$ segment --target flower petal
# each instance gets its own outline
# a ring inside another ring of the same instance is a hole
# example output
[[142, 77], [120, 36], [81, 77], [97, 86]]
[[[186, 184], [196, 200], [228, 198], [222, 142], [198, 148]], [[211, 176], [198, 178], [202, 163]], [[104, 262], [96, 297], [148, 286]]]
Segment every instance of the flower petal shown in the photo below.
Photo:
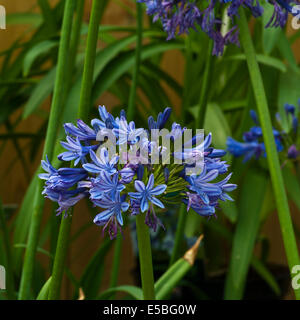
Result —
[[135, 189], [139, 192], [141, 193], [145, 191], [145, 185], [142, 181], [138, 180], [136, 180], [134, 186], [135, 184]]
[[150, 195], [159, 195], [161, 194], [166, 190], [167, 186], [168, 185], [163, 184], [161, 185], [159, 185], [152, 189], [150, 193], [152, 194]]
[[159, 200], [157, 198], [153, 197], [151, 197], [150, 200], [152, 203], [161, 208], [165, 208], [164, 204]]

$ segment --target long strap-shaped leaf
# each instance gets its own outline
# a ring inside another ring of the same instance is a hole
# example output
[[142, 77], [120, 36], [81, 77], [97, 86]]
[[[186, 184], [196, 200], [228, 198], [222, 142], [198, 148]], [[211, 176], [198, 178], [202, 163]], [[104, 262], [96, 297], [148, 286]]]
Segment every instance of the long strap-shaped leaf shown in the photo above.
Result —
[[[265, 144], [266, 148], [267, 156], [271, 179], [276, 201], [280, 225], [284, 243], [285, 249], [290, 270], [292, 271], [293, 266], [300, 264], [299, 256], [295, 237], [286, 194], [278, 156], [275, 143], [270, 115], [261, 73], [257, 62], [255, 50], [252, 41], [246, 17], [243, 8], [240, 12], [240, 17], [239, 22], [241, 43], [244, 49], [246, 57], [251, 80], [256, 101]], [[300, 288], [294, 291], [297, 299], [300, 299]]]
[[268, 180], [266, 176], [255, 170], [250, 170], [246, 176], [245, 183], [241, 191], [241, 196], [239, 210], [238, 221], [234, 235], [229, 270], [226, 278], [225, 291], [225, 299], [241, 299], [243, 295], [246, 279], [252, 256], [256, 238], [259, 230], [260, 222], [260, 217], [267, 187]]

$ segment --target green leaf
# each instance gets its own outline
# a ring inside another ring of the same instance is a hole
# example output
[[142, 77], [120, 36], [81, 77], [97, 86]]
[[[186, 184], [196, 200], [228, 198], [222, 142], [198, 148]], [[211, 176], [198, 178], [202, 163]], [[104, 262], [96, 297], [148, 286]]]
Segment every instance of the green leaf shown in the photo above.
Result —
[[106, 290], [99, 295], [97, 299], [98, 300], [108, 300], [114, 293], [119, 292], [124, 292], [128, 294], [132, 297], [137, 300], [143, 300], [143, 292], [141, 288], [133, 286], [125, 285], [121, 286], [120, 286]]
[[[27, 190], [25, 195], [20, 209], [16, 217], [14, 230], [13, 241], [14, 244], [21, 243], [26, 243], [27, 237], [32, 215], [33, 209], [33, 199], [37, 186], [38, 178], [35, 174]], [[15, 269], [18, 275], [20, 271], [22, 266], [23, 249], [17, 249], [13, 251], [13, 257]]]
[[289, 195], [299, 210], [300, 210], [300, 187], [298, 179], [296, 175], [292, 173], [290, 169], [289, 168], [285, 166], [282, 171], [285, 184], [285, 186]]
[[23, 66], [23, 77], [27, 77], [33, 64], [38, 57], [47, 53], [53, 48], [58, 46], [58, 42], [56, 41], [46, 40], [37, 44], [30, 49], [26, 55], [24, 59]]
[[162, 80], [171, 88], [172, 88], [177, 95], [181, 96], [183, 92], [183, 88], [182, 87], [173, 77], [163, 70], [158, 66], [150, 62], [146, 61], [141, 66], [141, 70], [145, 70], [145, 74], [146, 73], [151, 76], [160, 81]]
[[[108, 46], [102, 50], [97, 54], [95, 62], [94, 71], [93, 82], [100, 75], [105, 66], [123, 50], [130, 44], [134, 42], [136, 38], [135, 34], [130, 36], [116, 41]], [[78, 103], [80, 96], [80, 91], [82, 79], [82, 74], [77, 79], [75, 83], [73, 84], [72, 89], [67, 100], [67, 104], [65, 113], [64, 118], [64, 122], [69, 122], [71, 118], [75, 118], [76, 116]]]
[[6, 21], [7, 24], [10, 25], [16, 25], [20, 24], [22, 25], [26, 24], [30, 24], [34, 26], [36, 29], [43, 21], [43, 19], [41, 14], [26, 12], [24, 13], [17, 13], [7, 14]]
[[[53, 258], [53, 255], [48, 251], [40, 247], [37, 247], [37, 252], [41, 253], [48, 257], [49, 258]], [[23, 243], [24, 244], [20, 243], [20, 244], [18, 243], [16, 244], [14, 244], [14, 248], [22, 248], [26, 249], [27, 248], [27, 244]]]
[[79, 284], [83, 291], [86, 299], [96, 299], [98, 294], [103, 277], [104, 271], [104, 263], [105, 257], [110, 249], [113, 242], [108, 238], [101, 246], [95, 254], [87, 266], [79, 282]]
[[268, 180], [266, 176], [261, 172], [250, 169], [245, 177], [245, 182], [242, 187], [240, 199], [240, 203], [238, 220], [234, 236], [229, 269], [226, 280], [225, 287], [225, 299], [242, 299], [244, 288], [253, 250], [260, 225], [260, 216], [264, 200], [264, 196]]
[[[93, 90], [93, 101], [96, 101], [102, 94], [106, 90], [120, 77], [125, 73], [132, 68], [135, 62], [135, 55], [134, 51], [130, 51], [119, 56], [115, 59], [108, 65], [106, 67], [96, 81]], [[151, 57], [169, 50], [181, 49], [185, 46], [180, 42], [171, 41], [164, 43], [157, 43], [151, 44], [144, 46], [141, 56], [141, 61]]]
[[30, 97], [24, 108], [23, 115], [23, 119], [25, 119], [35, 111], [45, 100], [51, 93], [53, 91], [55, 78], [56, 74], [56, 67], [55, 67], [49, 71], [47, 75], [43, 77], [39, 83], [37, 84]]
[[300, 30], [299, 30], [293, 34], [289, 37], [289, 40], [290, 44], [294, 44], [295, 41], [299, 39], [300, 35]]
[[50, 35], [55, 32], [56, 28], [56, 19], [53, 9], [52, 11], [48, 1], [49, 0], [38, 0], [38, 3], [41, 9], [42, 14], [43, 14], [45, 26], [47, 27], [47, 30]]
[[280, 28], [266, 28], [265, 26], [267, 25], [271, 18], [273, 14], [274, 10], [274, 6], [271, 4], [267, 2], [266, 1], [263, 5], [264, 9], [264, 13], [262, 17], [263, 22], [262, 23], [262, 33], [263, 35], [262, 40], [264, 52], [267, 54], [270, 54], [276, 45], [279, 34], [281, 30]]
[[[209, 103], [207, 107], [205, 120], [204, 125], [205, 133], [213, 132], [213, 140], [215, 148], [221, 148], [226, 149], [226, 145], [227, 137], [231, 135], [231, 131], [226, 118], [223, 112], [217, 103]], [[198, 105], [190, 108], [189, 109], [190, 112], [196, 119], [198, 110]]]
[[[261, 64], [277, 69], [282, 72], [286, 72], [287, 70], [287, 68], [285, 64], [280, 60], [276, 58], [260, 54], [257, 54], [256, 57], [258, 62]], [[228, 57], [227, 57], [223, 60], [237, 60], [246, 61], [246, 57], [245, 54], [238, 54]]]
[[292, 70], [296, 73], [300, 74], [299, 67], [298, 69], [297, 61], [295, 57], [292, 49], [287, 37], [283, 31], [281, 29], [277, 37], [277, 41], [276, 43], [279, 50], [283, 58], [286, 59], [290, 66]]
[[51, 279], [51, 275], [44, 285], [39, 293], [37, 297], [37, 300], [48, 300], [49, 286], [50, 288]]
[[235, 223], [237, 221], [238, 215], [238, 210], [236, 205], [235, 202], [231, 201], [224, 201], [226, 202], [220, 201], [220, 207], [225, 215], [230, 221], [231, 223]]
[[269, 286], [275, 293], [278, 297], [280, 295], [281, 291], [281, 290], [276, 280], [273, 275], [261, 261], [254, 257], [253, 256], [251, 263], [252, 266], [261, 277]]
[[227, 137], [231, 135], [231, 131], [229, 125], [225, 116], [223, 112], [217, 104], [213, 103], [209, 103], [207, 108], [206, 115], [204, 123], [204, 128], [206, 133], [212, 132], [213, 136], [213, 143], [216, 148], [221, 148], [226, 149], [226, 145]]
[[288, 133], [291, 129], [291, 121], [288, 121], [288, 118], [284, 108], [284, 105], [287, 103], [295, 105], [298, 105], [299, 93], [300, 74], [295, 72], [290, 68], [287, 73], [280, 75], [279, 81], [278, 104], [278, 110], [282, 121], [281, 122], [283, 129]]

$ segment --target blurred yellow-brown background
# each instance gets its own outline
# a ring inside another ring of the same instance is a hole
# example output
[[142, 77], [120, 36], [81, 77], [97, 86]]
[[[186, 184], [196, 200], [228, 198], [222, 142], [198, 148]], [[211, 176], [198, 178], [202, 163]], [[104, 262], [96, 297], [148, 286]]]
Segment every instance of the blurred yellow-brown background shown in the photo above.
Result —
[[[24, 173], [22, 165], [13, 146], [13, 142], [9, 140], [6, 144], [0, 160], [0, 195], [5, 204], [20, 205], [28, 184], [28, 177]], [[74, 244], [69, 252], [68, 261], [71, 268], [75, 275], [80, 275], [82, 271], [86, 261], [88, 261], [99, 245], [102, 240], [101, 231], [96, 225], [84, 233]], [[285, 255], [277, 215], [273, 214], [264, 227], [264, 231], [270, 239], [272, 244], [270, 258], [271, 262], [285, 263]], [[119, 5], [119, 2], [124, 2], [134, 8], [134, 2], [129, 0], [111, 0], [103, 18], [103, 24], [116, 25], [134, 25], [135, 23], [131, 15]], [[132, 271], [135, 262], [133, 257], [129, 234], [125, 232], [125, 237], [121, 268], [121, 272], [119, 278], [119, 284], [133, 284], [135, 280]], [[184, 60], [179, 52], [168, 52], [163, 61], [163, 67], [181, 83], [183, 78]], [[0, 51], [5, 50], [22, 34], [29, 29], [21, 25], [8, 25], [6, 30], [0, 30]], [[19, 12], [25, 12], [29, 10], [38, 10], [37, 1], [33, 0], [1, 0], [0, 4], [6, 7], [7, 14]], [[89, 215], [83, 203], [75, 209], [72, 228], [73, 234], [82, 225], [89, 221]], [[18, 126], [18, 131], [23, 132], [35, 131], [41, 125], [39, 117], [32, 115]], [[116, 98], [109, 94], [105, 94], [99, 99], [99, 104], [106, 105], [109, 109], [117, 103]], [[300, 38], [293, 48], [298, 61], [300, 61]], [[88, 21], [92, 0], [87, 0], [86, 4], [85, 21]], [[32, 175], [39, 164], [39, 160], [34, 163], [29, 163], [30, 171], [27, 175]], [[70, 287], [65, 278], [64, 297], [70, 297]], [[175, 109], [180, 108], [180, 103], [175, 96], [171, 96]], [[110, 270], [109, 266], [112, 259], [113, 252], [111, 252], [105, 262]], [[43, 263], [47, 263], [47, 259], [40, 254], [39, 257]], [[294, 212], [297, 220], [300, 226], [300, 221], [299, 212]], [[26, 150], [26, 141], [20, 141], [21, 146]], [[48, 100], [43, 107], [47, 110], [50, 105]], [[50, 204], [47, 200], [46, 211], [46, 215], [49, 210]], [[5, 133], [6, 129], [0, 126], [0, 133]], [[49, 1], [53, 6], [56, 1]], [[13, 116], [17, 117], [21, 114], [17, 113]], [[29, 161], [25, 154], [25, 161]], [[289, 34], [294, 30], [288, 30]], [[108, 284], [108, 278], [104, 286]]]

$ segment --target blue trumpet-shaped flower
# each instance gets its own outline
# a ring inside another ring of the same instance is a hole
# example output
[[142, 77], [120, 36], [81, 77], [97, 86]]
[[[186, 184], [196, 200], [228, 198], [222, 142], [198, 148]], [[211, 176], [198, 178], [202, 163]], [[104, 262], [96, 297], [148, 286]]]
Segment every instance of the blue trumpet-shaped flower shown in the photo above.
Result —
[[94, 129], [92, 129], [86, 124], [81, 120], [79, 120], [81, 119], [77, 120], [77, 128], [74, 124], [70, 123], [65, 123], [64, 126], [65, 132], [69, 135], [76, 137], [80, 140], [96, 140], [96, 133]]
[[45, 187], [42, 193], [47, 198], [48, 198], [53, 201], [58, 203], [59, 207], [57, 210], [57, 215], [59, 215], [64, 212], [64, 217], [66, 217], [68, 213], [68, 210], [72, 207], [79, 201], [83, 198], [86, 197], [87, 193], [85, 188], [79, 188], [72, 190], [57, 190]]
[[215, 184], [209, 183], [211, 181], [216, 179], [219, 174], [218, 170], [212, 170], [208, 172], [207, 172], [205, 168], [200, 175], [196, 176], [197, 175], [192, 175], [187, 177], [187, 181], [191, 184], [188, 187], [190, 190], [196, 192], [199, 196], [203, 202], [205, 204], [209, 204], [210, 200], [209, 201], [209, 196], [219, 196], [222, 192], [220, 187]]
[[295, 145], [291, 145], [288, 150], [287, 157], [290, 159], [297, 159], [300, 155], [300, 151], [298, 150], [297, 149]]
[[148, 125], [150, 130], [153, 129], [160, 129], [164, 128], [165, 125], [170, 116], [171, 112], [171, 108], [165, 108], [165, 109], [161, 114], [161, 111], [158, 115], [157, 120], [156, 122], [152, 116], [151, 115], [148, 119]]
[[135, 180], [135, 188], [137, 192], [130, 192], [128, 193], [130, 197], [136, 199], [140, 200], [140, 207], [142, 212], [144, 212], [149, 209], [149, 202], [150, 202], [161, 208], [164, 208], [164, 204], [154, 196], [160, 195], [165, 191], [167, 187], [165, 184], [154, 187], [154, 176], [155, 175], [151, 174], [148, 181], [147, 186], [145, 186], [144, 182], [139, 180]]
[[[258, 159], [262, 156], [266, 157], [265, 145], [263, 141], [263, 137], [262, 128], [258, 124], [258, 119], [256, 114], [254, 110], [250, 110], [250, 115], [253, 121], [258, 125], [253, 127], [247, 132], [243, 133], [243, 138], [244, 142], [239, 142], [231, 137], [227, 137], [227, 148], [229, 152], [233, 155], [237, 157], [244, 156], [244, 163], [254, 157]], [[277, 130], [273, 128], [273, 133], [278, 153], [283, 150], [282, 139], [281, 133]]]
[[96, 199], [101, 200], [105, 195], [109, 196], [113, 200], [115, 200], [115, 196], [126, 188], [125, 187], [122, 183], [119, 182], [119, 177], [118, 173], [115, 173], [115, 174], [111, 176], [110, 174], [105, 171], [101, 171], [98, 177], [94, 179], [92, 179], [92, 188], [90, 189], [91, 199]]
[[100, 226], [104, 226], [103, 231], [105, 231], [108, 227], [108, 232], [111, 238], [112, 239], [116, 237], [118, 229], [123, 225], [123, 221], [122, 212], [126, 212], [129, 207], [129, 203], [124, 201], [124, 197], [121, 198], [120, 193], [117, 193], [115, 198], [113, 201], [109, 196], [105, 196], [99, 201], [95, 201], [95, 204], [100, 207], [106, 209], [98, 214], [94, 219], [94, 223]]
[[138, 140], [139, 136], [144, 132], [143, 128], [136, 129], [134, 121], [132, 121], [128, 124], [127, 120], [123, 117], [121, 117], [118, 128], [113, 129], [114, 134], [118, 137], [118, 142], [120, 145], [129, 143], [130, 144], [135, 144]]
[[257, 160], [261, 155], [263, 155], [265, 151], [265, 147], [263, 143], [259, 143], [255, 141], [247, 143], [245, 142], [246, 143], [239, 142], [234, 139], [228, 136], [227, 141], [227, 148], [230, 153], [236, 157], [244, 156], [244, 160], [243, 161], [245, 162], [249, 160], [254, 156], [255, 156]]
[[89, 153], [90, 150], [95, 149], [98, 147], [96, 146], [82, 146], [78, 137], [77, 136], [75, 140], [69, 136], [66, 137], [68, 143], [64, 142], [61, 142], [61, 144], [64, 148], [68, 150], [68, 151], [61, 153], [58, 157], [59, 160], [66, 161], [70, 161], [75, 160], [74, 163], [75, 167], [81, 160], [82, 163], [86, 162], [86, 157]]
[[100, 157], [97, 157], [96, 153], [92, 150], [90, 150], [90, 156], [93, 163], [89, 163], [83, 164], [83, 168], [89, 172], [93, 173], [98, 174], [103, 171], [105, 171], [109, 174], [111, 175], [117, 172], [116, 165], [118, 162], [119, 158], [118, 156], [114, 156], [110, 161], [109, 156], [109, 154], [106, 148], [102, 148], [100, 152]]
[[195, 212], [204, 217], [208, 217], [214, 215], [215, 215], [215, 206], [207, 204], [205, 204], [200, 196], [200, 195], [188, 192], [187, 195], [188, 199], [183, 199], [183, 201], [187, 206], [187, 210], [188, 212], [191, 207]]

